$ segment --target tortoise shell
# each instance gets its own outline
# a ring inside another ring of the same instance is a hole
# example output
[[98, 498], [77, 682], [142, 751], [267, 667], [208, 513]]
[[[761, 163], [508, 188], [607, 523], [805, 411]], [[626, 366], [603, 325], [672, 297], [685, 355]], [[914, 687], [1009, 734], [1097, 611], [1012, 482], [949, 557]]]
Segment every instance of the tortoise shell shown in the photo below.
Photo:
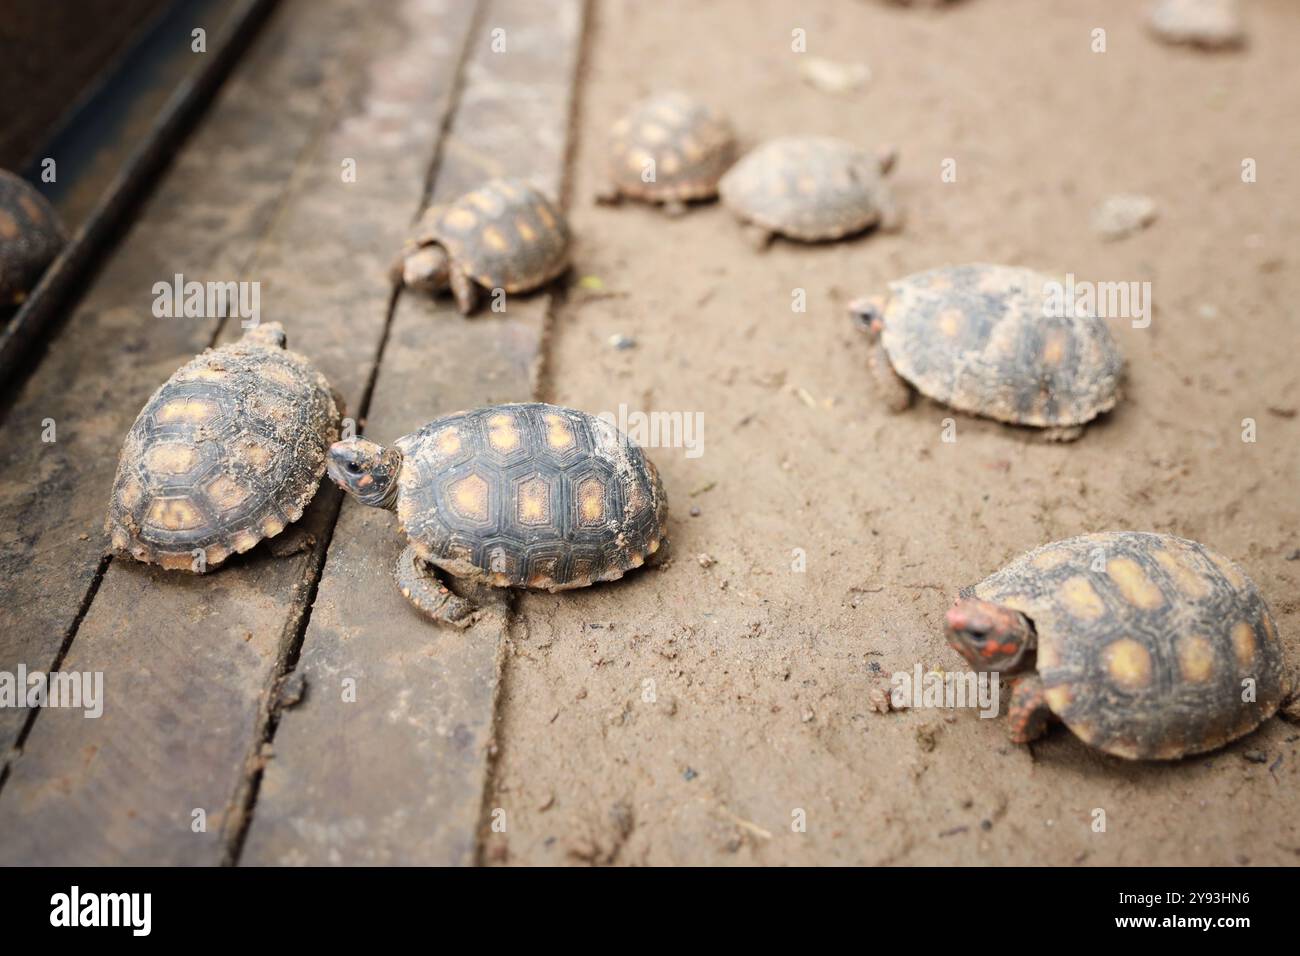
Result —
[[[622, 195], [654, 202], [685, 201], [711, 198], [717, 194], [719, 180], [735, 159], [736, 143], [734, 132], [728, 121], [715, 111], [682, 93], [667, 93], [643, 100], [612, 125], [609, 147], [609, 175], [612, 186]], [[645, 181], [648, 170], [653, 170], [653, 179]]]
[[1104, 320], [1093, 316], [1046, 316], [1045, 311], [1047, 277], [1028, 269], [993, 265], [960, 265], [918, 273], [891, 284], [880, 341], [895, 371], [922, 393], [955, 409], [1009, 423], [1045, 427], [1081, 425], [1110, 409], [1118, 402], [1123, 360]]
[[581, 411], [540, 403], [491, 406], [442, 417], [394, 443], [404, 456], [398, 479], [397, 516], [418, 556], [455, 576], [476, 579], [491, 585], [561, 590], [619, 578], [657, 551], [664, 539], [667, 502], [657, 471], [642, 451], [607, 421]]
[[460, 267], [474, 282], [488, 289], [502, 289], [508, 293], [525, 292], [545, 284], [567, 269], [570, 234], [564, 218], [547, 197], [523, 179], [493, 179], [456, 200], [451, 206], [431, 208], [422, 222], [418, 243], [440, 243], [452, 263]]
[[[1158, 533], [1114, 532], [1079, 536], [1039, 547], [963, 593], [1017, 609], [1032, 621], [1037, 635], [1037, 665], [1051, 710], [1083, 741], [1108, 753], [1132, 759], [1170, 759], [1210, 750], [1249, 732], [1273, 714], [1288, 691], [1281, 646], [1270, 610], [1256, 587], [1236, 563], [1195, 542]], [[1253, 682], [1254, 700], [1243, 701], [1247, 681]]]
[[66, 241], [66, 234], [53, 208], [41, 193], [24, 180], [4, 170], [0, 170], [0, 310], [21, 305]]
[[284, 348], [283, 332], [278, 323], [264, 323], [246, 333], [240, 341], [203, 352], [173, 374], [149, 399], [124, 440], [105, 529], [115, 550], [167, 568], [203, 571], [277, 534], [301, 516], [326, 469], [326, 451], [337, 438], [339, 413], [328, 382], [305, 358]]
[[802, 241], [832, 240], [856, 233], [880, 221], [883, 209], [891, 202], [881, 171], [881, 157], [841, 140], [822, 137], [791, 137], [771, 140], [746, 155], [723, 177], [719, 185], [722, 201], [742, 219], [774, 232]]

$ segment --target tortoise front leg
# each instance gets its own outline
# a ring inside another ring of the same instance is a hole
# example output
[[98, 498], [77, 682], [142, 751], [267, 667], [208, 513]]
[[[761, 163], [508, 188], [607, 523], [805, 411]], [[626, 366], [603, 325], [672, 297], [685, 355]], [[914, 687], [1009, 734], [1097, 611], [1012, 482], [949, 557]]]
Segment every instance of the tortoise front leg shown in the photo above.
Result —
[[474, 603], [453, 593], [443, 582], [436, 570], [416, 554], [414, 548], [408, 545], [399, 557], [395, 569], [395, 576], [401, 592], [417, 609], [437, 623], [462, 628], [468, 627], [479, 617], [480, 609]]
[[906, 409], [911, 402], [913, 391], [910, 385], [895, 371], [881, 342], [878, 339], [871, 344], [868, 355], [868, 365], [880, 392], [883, 403], [890, 411], [900, 412]]
[[1026, 744], [1042, 736], [1047, 730], [1052, 714], [1046, 700], [1042, 680], [1036, 672], [1012, 678], [1012, 693], [1008, 709], [1009, 733], [1013, 743]]
[[465, 273], [459, 265], [452, 265], [449, 276], [450, 287], [460, 312], [464, 315], [470, 315], [475, 309], [478, 298], [478, 286]]

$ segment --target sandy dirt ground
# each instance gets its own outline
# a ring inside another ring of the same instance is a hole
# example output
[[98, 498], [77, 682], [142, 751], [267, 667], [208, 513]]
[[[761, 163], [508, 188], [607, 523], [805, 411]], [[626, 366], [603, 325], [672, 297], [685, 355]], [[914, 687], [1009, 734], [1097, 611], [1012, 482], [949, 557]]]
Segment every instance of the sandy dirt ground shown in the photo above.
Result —
[[[1049, 5], [1033, 0], [968, 0], [941, 12], [903, 10], [870, 2], [612, 2], [597, 3], [585, 61], [570, 190], [578, 276], [598, 277], [602, 290], [575, 285], [557, 310], [542, 398], [587, 409], [703, 412], [703, 455], [653, 449], [670, 495], [673, 561], [609, 587], [522, 598], [504, 669], [489, 809], [506, 810], [507, 833], [483, 832], [485, 861], [498, 863], [743, 864], [1294, 864], [1300, 861], [1300, 726], [1277, 719], [1224, 750], [1173, 764], [1133, 764], [1092, 751], [1060, 727], [1031, 750], [1007, 743], [1003, 721], [937, 709], [876, 714], [867, 695], [892, 672], [962, 667], [940, 633], [952, 595], [1030, 547], [1080, 532], [1149, 529], [1192, 537], [1242, 562], [1270, 600], [1291, 662], [1300, 661], [1300, 388], [1295, 371], [1300, 283], [1293, 237], [1300, 228], [1300, 60], [1300, 10], [1284, 0], [1246, 4], [1251, 44], [1241, 53], [1207, 54], [1154, 43], [1131, 0]], [[919, 269], [968, 261], [1000, 261], [1098, 281], [1151, 281], [1156, 312], [1149, 329], [1111, 323], [1129, 364], [1125, 402], [1073, 445], [1048, 444], [1029, 432], [958, 415], [955, 442], [941, 441], [945, 409], [926, 401], [895, 417], [873, 400], [864, 344], [844, 316], [847, 299]], [[746, 148], [770, 136], [808, 132], [900, 147], [894, 188], [908, 216], [905, 231], [812, 248], [779, 241], [763, 254], [749, 250], [727, 210], [708, 204], [675, 221], [645, 207], [597, 208], [607, 127], [633, 99], [668, 87], [690, 90], [731, 115]], [[1094, 208], [1110, 194], [1148, 193], [1160, 211], [1152, 227], [1121, 242], [1102, 242], [1090, 225]], [[806, 30], [808, 55], [871, 66], [864, 89], [835, 96], [802, 82], [790, 31]], [[1258, 182], [1242, 183], [1242, 159], [1256, 160]], [[1107, 30], [1107, 52], [1089, 49], [1095, 27]], [[1257, 441], [1242, 442], [1243, 419], [1256, 422]], [[957, 182], [940, 179], [947, 158], [956, 159]], [[807, 312], [791, 311], [796, 289], [806, 290]], [[632, 337], [635, 348], [612, 349], [611, 335]]]

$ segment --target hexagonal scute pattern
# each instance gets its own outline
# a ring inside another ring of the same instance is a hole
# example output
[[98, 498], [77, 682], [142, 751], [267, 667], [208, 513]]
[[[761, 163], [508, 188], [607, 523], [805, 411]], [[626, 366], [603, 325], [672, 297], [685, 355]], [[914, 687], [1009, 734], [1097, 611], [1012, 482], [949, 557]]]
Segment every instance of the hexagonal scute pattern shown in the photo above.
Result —
[[399, 505], [408, 535], [424, 557], [455, 575], [478, 577], [492, 585], [560, 589], [614, 579], [642, 563], [662, 544], [667, 503], [658, 474], [640, 448], [622, 438], [614, 426], [588, 413], [539, 402], [486, 407], [441, 418], [395, 443], [405, 455]]
[[202, 551], [210, 567], [276, 533], [300, 517], [323, 475], [328, 445], [337, 438], [338, 413], [327, 382], [304, 358], [280, 348], [242, 341], [201, 354], [177, 371], [149, 400], [129, 432], [122, 449], [106, 526], [114, 549], [169, 567], [190, 567], [196, 552]]

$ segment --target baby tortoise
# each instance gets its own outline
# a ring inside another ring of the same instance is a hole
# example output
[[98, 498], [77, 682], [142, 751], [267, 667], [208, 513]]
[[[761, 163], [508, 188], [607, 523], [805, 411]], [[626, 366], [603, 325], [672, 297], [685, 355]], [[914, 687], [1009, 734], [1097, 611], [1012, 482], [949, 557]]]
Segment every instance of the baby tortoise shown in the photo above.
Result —
[[338, 442], [329, 450], [329, 476], [363, 504], [395, 511], [408, 543], [394, 571], [401, 591], [418, 609], [438, 623], [466, 627], [477, 617], [477, 606], [446, 588], [442, 573], [478, 584], [557, 591], [616, 579], [645, 562], [665, 542], [666, 497], [656, 469], [642, 451], [605, 420], [577, 410], [539, 403], [495, 405], [442, 417], [386, 447], [359, 437]]
[[746, 233], [757, 249], [766, 247], [775, 233], [804, 242], [835, 240], [861, 232], [874, 224], [887, 231], [899, 228], [902, 219], [883, 176], [893, 168], [897, 154], [890, 148], [875, 154], [838, 139], [821, 137], [793, 137], [773, 139], [744, 156], [722, 179], [719, 187], [722, 200], [746, 225]]
[[202, 572], [277, 535], [300, 518], [325, 473], [327, 448], [338, 438], [339, 407], [325, 378], [302, 356], [287, 350], [284, 331], [278, 323], [262, 323], [246, 332], [240, 341], [203, 352], [173, 374], [149, 399], [124, 440], [106, 524], [113, 550], [162, 567]]
[[54, 210], [44, 196], [23, 179], [0, 169], [0, 314], [21, 305], [39, 281], [45, 270], [61, 250], [67, 239], [65, 231]]
[[993, 265], [961, 265], [922, 272], [889, 284], [890, 295], [861, 298], [850, 304], [850, 314], [873, 341], [869, 364], [887, 406], [897, 412], [907, 407], [914, 389], [957, 410], [1013, 424], [1045, 428], [1048, 439], [1071, 440], [1081, 435], [1083, 425], [1118, 403], [1123, 361], [1104, 321], [1094, 316], [1047, 316], [1048, 277], [1027, 269]]
[[1173, 759], [1214, 749], [1246, 734], [1273, 715], [1290, 690], [1274, 619], [1256, 586], [1236, 563], [1197, 543], [1161, 533], [1113, 532], [1072, 537], [1031, 551], [977, 585], [965, 588], [946, 618], [946, 639], [975, 669], [1014, 675], [1009, 714], [1012, 741], [1025, 744], [1044, 733], [1052, 716], [1061, 719], [1085, 744], [1128, 759]]
[[470, 315], [477, 305], [479, 287], [512, 293], [529, 291], [545, 285], [567, 269], [570, 233], [564, 218], [547, 197], [524, 179], [493, 179], [448, 205], [427, 208], [392, 272], [394, 281], [433, 295], [450, 288], [461, 314]]
[[625, 197], [663, 205], [669, 215], [683, 214], [689, 201], [711, 199], [717, 195], [719, 180], [734, 161], [736, 150], [735, 134], [727, 120], [711, 109], [682, 93], [665, 93], [640, 102], [613, 125], [609, 145], [608, 183], [596, 197], [598, 202], [613, 203]]

